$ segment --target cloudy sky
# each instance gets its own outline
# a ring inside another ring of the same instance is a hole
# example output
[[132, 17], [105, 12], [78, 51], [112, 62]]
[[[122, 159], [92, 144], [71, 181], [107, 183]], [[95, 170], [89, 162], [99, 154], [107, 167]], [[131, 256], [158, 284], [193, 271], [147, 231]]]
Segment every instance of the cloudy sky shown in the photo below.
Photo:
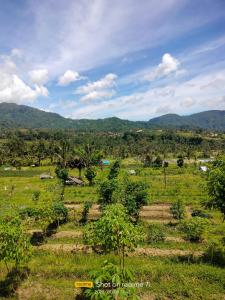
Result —
[[0, 102], [11, 102], [28, 105], [76, 119], [83, 118], [102, 118], [114, 116], [132, 120], [147, 120], [153, 117], [168, 113], [188, 114], [211, 109], [225, 109], [225, 0], [219, 0], [80, 0], [0, 0]]

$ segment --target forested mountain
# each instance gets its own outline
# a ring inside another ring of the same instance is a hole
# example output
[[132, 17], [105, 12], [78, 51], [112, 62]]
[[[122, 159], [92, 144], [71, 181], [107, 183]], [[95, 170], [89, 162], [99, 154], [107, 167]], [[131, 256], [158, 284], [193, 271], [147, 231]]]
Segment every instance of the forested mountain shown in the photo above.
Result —
[[63, 117], [58, 114], [43, 111], [38, 109], [23, 105], [19, 105], [12, 103], [0, 103], [0, 127], [17, 128], [29, 128], [70, 129], [74, 129], [82, 131], [90, 130], [97, 131], [122, 131], [131, 129], [152, 128], [190, 128], [200, 128], [204, 129], [225, 131], [225, 111], [215, 110], [198, 113], [187, 116], [181, 116], [174, 114], [169, 114], [149, 120], [148, 122], [140, 121], [135, 122], [127, 120], [122, 120], [116, 117], [94, 120], [85, 119], [75, 120]]
[[152, 119], [148, 122], [149, 126], [154, 125], [154, 126], [163, 127], [178, 128], [182, 127], [195, 128], [199, 128], [213, 130], [225, 131], [225, 111], [219, 110], [210, 110], [212, 111], [207, 111], [193, 114], [188, 116], [180, 116], [176, 114], [168, 114]]

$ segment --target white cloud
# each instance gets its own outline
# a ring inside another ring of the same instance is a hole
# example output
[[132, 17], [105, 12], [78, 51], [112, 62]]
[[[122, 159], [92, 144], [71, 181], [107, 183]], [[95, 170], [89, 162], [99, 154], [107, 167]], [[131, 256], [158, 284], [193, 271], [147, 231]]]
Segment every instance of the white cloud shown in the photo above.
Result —
[[112, 97], [115, 93], [115, 90], [112, 88], [114, 87], [116, 83], [117, 75], [112, 73], [109, 73], [104, 77], [99, 80], [94, 82], [90, 82], [85, 85], [78, 88], [75, 92], [76, 94], [80, 94], [84, 95], [81, 99], [82, 102], [92, 101], [92, 100], [108, 98]]
[[165, 53], [162, 58], [162, 62], [148, 74], [145, 76], [145, 80], [152, 81], [156, 79], [164, 77], [169, 75], [172, 73], [173, 73], [178, 70], [180, 63], [179, 61], [168, 53]]
[[33, 70], [29, 72], [29, 76], [31, 80], [32, 83], [41, 86], [46, 83], [47, 83], [48, 79], [48, 70], [46, 69], [37, 69]]
[[13, 48], [11, 51], [11, 55], [12, 57], [16, 57], [20, 58], [24, 55], [23, 54], [22, 50], [17, 48]]
[[0, 102], [12, 102], [20, 104], [25, 103], [32, 103], [37, 97], [42, 96], [48, 96], [48, 91], [45, 87], [41, 86], [35, 85], [34, 89], [33, 89], [27, 85], [24, 81], [15, 74], [11, 74], [3, 72], [0, 72]]
[[189, 97], [185, 98], [181, 103], [180, 101], [180, 106], [183, 107], [189, 108], [195, 105], [197, 102], [194, 98], [193, 100], [193, 97]]
[[59, 85], [64, 86], [65, 86], [71, 83], [72, 82], [82, 79], [82, 78], [79, 74], [78, 72], [75, 72], [71, 70], [67, 70], [63, 75], [59, 77], [58, 82]]
[[[77, 108], [74, 112], [71, 113], [71, 117], [76, 118], [101, 118], [107, 116], [116, 116], [124, 119], [143, 120], [143, 119], [147, 120], [158, 115], [170, 112], [184, 115], [199, 111], [214, 109], [225, 109], [225, 96], [224, 87], [225, 73], [224, 69], [219, 71], [215, 71], [209, 74], [208, 73], [193, 77], [192, 79], [162, 87], [149, 88], [143, 92], [136, 92], [132, 94], [111, 99], [95, 103], [89, 103], [82, 107]], [[216, 84], [214, 83], [217, 78]]]
[[87, 102], [98, 99], [111, 98], [115, 93], [115, 91], [113, 90], [104, 90], [102, 91], [93, 91], [89, 93], [81, 98], [81, 102]]

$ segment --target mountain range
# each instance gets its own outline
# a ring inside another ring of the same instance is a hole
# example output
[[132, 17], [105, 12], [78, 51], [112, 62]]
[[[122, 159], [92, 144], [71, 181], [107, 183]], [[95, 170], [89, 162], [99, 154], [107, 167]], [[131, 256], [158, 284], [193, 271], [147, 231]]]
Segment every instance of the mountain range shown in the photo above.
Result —
[[88, 119], [72, 120], [74, 119], [65, 118], [55, 113], [47, 112], [28, 106], [11, 103], [0, 103], [0, 127], [9, 128], [23, 128], [32, 129], [36, 128], [41, 129], [73, 129], [81, 131], [121, 131], [133, 129], [154, 128], [187, 128], [192, 129], [197, 128], [215, 131], [225, 131], [225, 111], [221, 110], [213, 110], [201, 112], [186, 116], [182, 116], [175, 114], [168, 114], [145, 121], [134, 121], [124, 120], [114, 117], [94, 120]]

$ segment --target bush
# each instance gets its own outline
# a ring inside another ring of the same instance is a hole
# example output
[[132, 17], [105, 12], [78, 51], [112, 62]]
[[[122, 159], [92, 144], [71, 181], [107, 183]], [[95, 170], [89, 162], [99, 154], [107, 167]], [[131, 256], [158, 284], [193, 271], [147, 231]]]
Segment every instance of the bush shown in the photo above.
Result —
[[134, 287], [127, 287], [122, 285], [130, 282], [134, 282], [134, 275], [130, 270], [126, 269], [121, 269], [117, 266], [112, 263], [105, 261], [101, 269], [97, 271], [90, 272], [90, 277], [94, 283], [94, 285], [92, 288], [88, 288], [83, 290], [82, 295], [84, 295], [83, 299], [102, 300], [109, 299], [107, 300], [120, 299], [130, 299], [137, 300], [140, 298], [136, 296], [136, 291]]
[[218, 242], [212, 242], [206, 250], [204, 254], [203, 255], [203, 260], [212, 264], [217, 265], [221, 267], [225, 267], [225, 246], [217, 241]]
[[184, 160], [182, 156], [179, 156], [177, 160], [177, 166], [181, 168], [181, 166], [182, 168], [184, 164]]
[[128, 180], [124, 183], [122, 195], [121, 196], [123, 205], [124, 205], [126, 209], [129, 216], [131, 216], [136, 222], [139, 218], [139, 214], [141, 209], [143, 205], [147, 205], [148, 201], [148, 186], [146, 183], [142, 182], [132, 182]]
[[110, 167], [110, 171], [108, 177], [109, 180], [116, 179], [118, 177], [120, 169], [120, 163], [117, 159], [113, 164], [111, 168]]
[[87, 179], [89, 183], [89, 186], [92, 186], [94, 182], [94, 178], [95, 178], [97, 174], [94, 169], [95, 168], [90, 167], [88, 168], [87, 169], [85, 173], [85, 176]]
[[103, 206], [114, 203], [115, 201], [115, 199], [113, 199], [113, 194], [117, 188], [118, 186], [118, 184], [116, 180], [114, 179], [110, 179], [112, 180], [107, 180], [103, 181], [100, 185], [99, 192], [99, 201], [98, 201], [101, 206]]
[[185, 207], [182, 200], [178, 199], [177, 201], [172, 204], [171, 209], [170, 207], [171, 213], [172, 213], [174, 218], [179, 220], [184, 219], [185, 215]]
[[199, 209], [197, 209], [193, 211], [191, 215], [193, 216], [191, 217], [198, 217], [205, 218], [209, 219], [213, 217], [209, 214], [207, 213], [206, 213], [203, 211]]
[[80, 222], [80, 223], [85, 224], [88, 222], [88, 217], [89, 211], [92, 206], [92, 203], [88, 201], [87, 200], [84, 204], [83, 210], [82, 212], [82, 216]]
[[154, 224], [150, 224], [148, 227], [147, 237], [147, 241], [150, 243], [165, 241], [165, 234], [163, 229], [164, 229], [162, 225]]
[[203, 235], [205, 232], [206, 228], [209, 223], [209, 221], [200, 217], [194, 217], [194, 218], [182, 222], [180, 227], [186, 238], [191, 241], [196, 242], [200, 241], [202, 239]]
[[15, 269], [19, 269], [19, 267], [26, 265], [31, 257], [31, 246], [28, 237], [24, 234], [21, 220], [17, 217], [10, 219], [5, 219], [0, 221], [0, 260], [4, 261], [5, 263], [10, 262], [14, 263]]

